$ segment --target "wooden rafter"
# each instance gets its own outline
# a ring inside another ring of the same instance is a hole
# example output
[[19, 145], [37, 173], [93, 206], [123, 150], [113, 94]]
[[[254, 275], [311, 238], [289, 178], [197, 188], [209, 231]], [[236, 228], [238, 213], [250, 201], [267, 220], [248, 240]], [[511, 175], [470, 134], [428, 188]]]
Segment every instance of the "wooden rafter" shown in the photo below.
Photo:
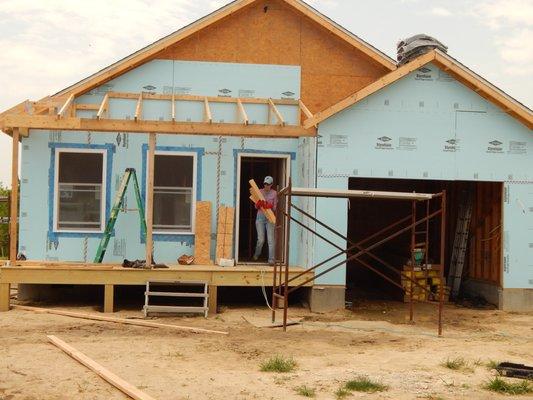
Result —
[[208, 98], [206, 96], [204, 99], [204, 122], [208, 123], [212, 123], [212, 115], [210, 107]]
[[248, 115], [247, 114], [241, 99], [237, 99], [237, 105], [239, 114], [242, 120], [244, 125], [248, 125], [249, 123]]
[[57, 118], [59, 119], [63, 118], [69, 109], [72, 104], [74, 100], [75, 96], [74, 94], [71, 94], [67, 99], [63, 105], [62, 105], [57, 114]]
[[142, 119], [142, 113], [143, 97], [143, 93], [141, 92], [138, 97], [138, 98], [135, 111], [134, 119], [136, 122]]
[[272, 100], [273, 99], [268, 99], [269, 109], [270, 107], [271, 112], [273, 112], [277, 120], [279, 125], [284, 126], [285, 126], [285, 122], [282, 115], [281, 114], [276, 106]]
[[100, 104], [92, 104], [80, 103], [78, 103], [74, 105], [75, 110], [83, 110], [98, 111], [100, 108]]
[[116, 119], [104, 119], [100, 120], [85, 118], [70, 117], [59, 120], [50, 116], [20, 115], [6, 115], [5, 120], [5, 127], [20, 127], [22, 135], [22, 128], [34, 129], [51, 130], [105, 132], [115, 132], [148, 133], [152, 132], [166, 134], [188, 134], [255, 137], [303, 137], [316, 135], [316, 128], [306, 129], [301, 126], [285, 125], [266, 125], [258, 124], [244, 125], [240, 123], [216, 123], [144, 120], [139, 121]]
[[299, 106], [301, 111], [305, 114], [307, 118], [311, 118], [314, 116], [304, 103], [300, 100], [299, 101]]
[[171, 117], [172, 121], [175, 121], [176, 119], [176, 106], [175, 101], [176, 101], [174, 92], [172, 93], [171, 102]]
[[109, 99], [109, 95], [110, 94], [106, 93], [102, 101], [97, 114], [97, 119], [101, 119], [104, 115], [108, 115]]
[[[169, 94], [147, 93], [143, 93], [143, 100], [165, 100], [169, 101], [173, 99], [176, 101], [191, 101], [204, 102], [206, 98], [211, 103], [236, 103], [240, 101], [244, 104], [269, 104], [270, 101], [277, 105], [299, 105], [299, 101], [291, 99], [274, 99], [252, 98], [219, 97], [213, 96], [183, 95], [184, 94], [177, 95]], [[108, 92], [110, 98], [121, 99], [138, 99], [140, 94], [126, 92]]]

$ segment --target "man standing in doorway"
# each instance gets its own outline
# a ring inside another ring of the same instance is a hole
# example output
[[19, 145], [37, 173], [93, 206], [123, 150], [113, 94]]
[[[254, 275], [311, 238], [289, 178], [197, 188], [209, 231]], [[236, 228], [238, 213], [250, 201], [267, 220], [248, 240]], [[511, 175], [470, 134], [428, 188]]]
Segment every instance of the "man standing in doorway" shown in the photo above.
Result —
[[260, 190], [265, 200], [259, 200], [255, 206], [257, 210], [256, 225], [258, 238], [254, 256], [253, 257], [254, 261], [257, 261], [262, 252], [263, 247], [265, 240], [265, 230], [266, 232], [268, 247], [268, 262], [270, 265], [274, 265], [275, 253], [275, 241], [274, 237], [275, 229], [275, 225], [268, 221], [262, 209], [272, 209], [275, 213], [278, 200], [276, 191], [272, 189], [273, 179], [270, 175], [264, 178], [264, 188]]

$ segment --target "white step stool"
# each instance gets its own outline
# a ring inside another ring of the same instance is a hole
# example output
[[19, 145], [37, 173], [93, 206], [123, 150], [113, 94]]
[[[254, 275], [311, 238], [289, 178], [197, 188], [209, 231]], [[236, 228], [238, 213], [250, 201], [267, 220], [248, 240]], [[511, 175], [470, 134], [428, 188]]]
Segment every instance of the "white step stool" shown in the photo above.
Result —
[[[149, 313], [203, 313], [207, 319], [209, 309], [208, 306], [208, 300], [209, 296], [208, 291], [208, 283], [204, 281], [180, 281], [158, 280], [146, 281], [145, 302], [143, 309], [144, 316], [147, 317]], [[203, 306], [178, 306], [156, 305], [149, 305], [149, 297], [163, 297], [186, 298], [203, 298]], [[203, 286], [203, 292], [154, 291], [154, 286], [160, 285], [180, 287]]]

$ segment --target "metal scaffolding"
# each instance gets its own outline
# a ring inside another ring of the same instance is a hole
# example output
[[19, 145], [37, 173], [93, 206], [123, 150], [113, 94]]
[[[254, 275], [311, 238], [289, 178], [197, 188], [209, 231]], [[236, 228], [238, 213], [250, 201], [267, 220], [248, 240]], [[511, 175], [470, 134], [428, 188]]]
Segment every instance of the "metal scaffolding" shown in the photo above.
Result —
[[[275, 322], [277, 307], [283, 308], [283, 327], [286, 332], [289, 300], [289, 295], [304, 285], [325, 274], [351, 261], [355, 261], [394, 285], [405, 291], [405, 287], [388, 276], [374, 266], [360, 258], [365, 255], [403, 279], [409, 281], [409, 309], [410, 321], [414, 321], [414, 303], [413, 294], [415, 286], [430, 294], [431, 290], [420, 284], [415, 277], [415, 249], [422, 244], [425, 251], [423, 269], [427, 280], [427, 271], [430, 235], [429, 230], [430, 220], [440, 217], [440, 260], [438, 294], [438, 334], [442, 336], [442, 319], [444, 295], [444, 277], [446, 225], [446, 191], [432, 194], [351, 190], [340, 190], [309, 188], [293, 188], [290, 179], [288, 186], [280, 190], [276, 219], [276, 262], [274, 266], [272, 302], [273, 306], [272, 321]], [[384, 199], [409, 201], [413, 204], [411, 214], [392, 223], [356, 243], [294, 204], [293, 197], [334, 198], [351, 198]], [[289, 259], [291, 223], [294, 223], [336, 248], [339, 252], [289, 279]], [[411, 237], [410, 245], [412, 273], [408, 274], [395, 268], [389, 263], [376, 255], [372, 251], [395, 238], [408, 232]], [[293, 216], [293, 210], [297, 212], [338, 237], [346, 241], [348, 245], [344, 249], [320, 233], [313, 227], [306, 225]], [[299, 284], [291, 287], [288, 285], [294, 280], [331, 262], [341, 256], [345, 256], [338, 262]], [[419, 204], [425, 205], [422, 218], [418, 218]], [[417, 235], [424, 235], [424, 242], [417, 242]], [[417, 227], [423, 224], [425, 230], [418, 231]]]

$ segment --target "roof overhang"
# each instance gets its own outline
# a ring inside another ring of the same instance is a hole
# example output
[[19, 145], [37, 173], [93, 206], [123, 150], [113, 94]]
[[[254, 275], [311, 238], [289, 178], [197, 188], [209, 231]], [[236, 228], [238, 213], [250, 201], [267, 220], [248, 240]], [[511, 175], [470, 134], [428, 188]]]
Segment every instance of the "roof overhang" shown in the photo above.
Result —
[[[28, 136], [30, 129], [40, 130], [80, 131], [93, 132], [116, 132], [209, 135], [256, 137], [294, 138], [316, 136], [316, 128], [303, 128], [300, 123], [302, 116], [313, 116], [301, 100], [284, 99], [231, 98], [168, 94], [107, 92], [99, 104], [77, 103], [73, 94], [67, 97], [48, 99], [37, 102], [23, 102], [0, 117], [0, 128], [10, 136], [15, 128], [21, 136]], [[148, 101], [158, 101], [169, 111], [170, 117], [166, 120], [152, 120], [143, 118], [143, 105]], [[123, 118], [110, 117], [110, 103], [116, 99], [131, 100], [133, 119], [122, 116]], [[189, 117], [179, 115], [176, 111], [180, 102], [196, 102], [202, 105], [202, 117], [192, 123]], [[217, 107], [222, 103], [234, 107], [234, 120], [216, 123], [213, 119], [213, 107]], [[263, 107], [268, 118], [262, 123], [250, 123], [246, 109], [251, 104]], [[298, 121], [289, 122], [279, 106], [290, 107], [298, 116]], [[79, 116], [80, 112], [90, 112], [90, 118]]]
[[433, 50], [402, 66], [362, 89], [336, 104], [318, 113], [304, 121], [304, 127], [311, 127], [316, 126], [323, 121], [327, 119], [402, 78], [414, 71], [429, 63], [433, 63], [455, 78], [458, 81], [473, 90], [480, 95], [497, 106], [530, 129], [533, 129], [533, 111], [481, 77], [447, 54], [437, 50]]

